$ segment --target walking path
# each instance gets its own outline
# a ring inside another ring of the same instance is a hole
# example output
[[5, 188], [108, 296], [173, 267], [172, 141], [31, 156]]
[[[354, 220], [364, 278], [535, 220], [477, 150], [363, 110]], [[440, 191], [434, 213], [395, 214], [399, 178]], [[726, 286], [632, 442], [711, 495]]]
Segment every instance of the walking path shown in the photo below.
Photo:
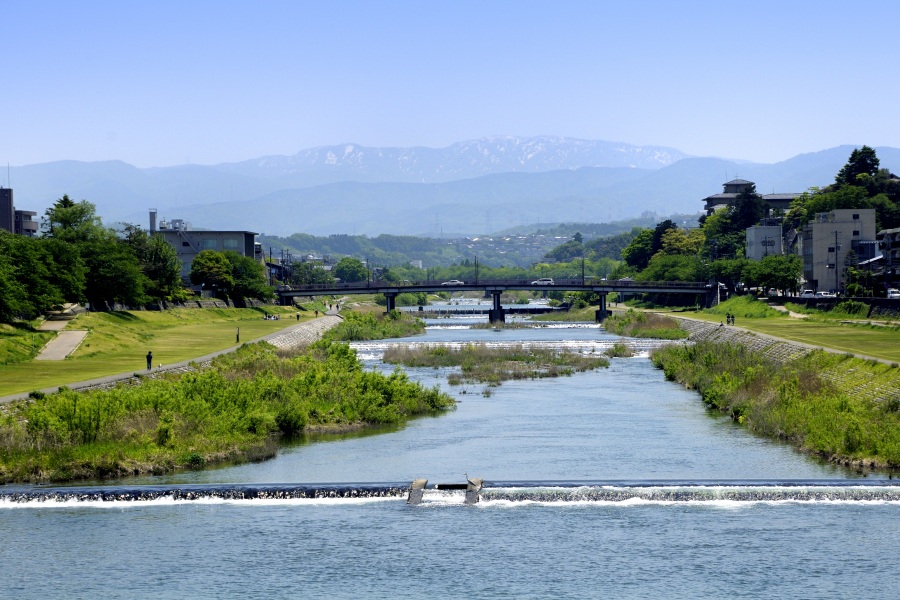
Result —
[[[783, 364], [817, 349], [842, 355], [847, 352], [784, 339], [735, 326], [722, 326], [707, 321], [680, 316], [668, 315], [680, 321], [681, 325], [690, 334], [689, 341], [707, 340], [714, 342], [739, 344], [752, 350], [759, 352], [777, 364]], [[856, 383], [852, 388], [839, 385], [849, 395], [879, 401], [885, 401], [895, 397], [900, 386], [900, 372], [896, 369], [889, 369], [878, 375], [874, 375], [865, 381]], [[820, 373], [824, 378], [838, 384], [847, 373], [839, 371]], [[854, 353], [854, 357], [893, 365], [893, 361], [876, 358]]]
[[[336, 309], [321, 317], [300, 323], [277, 332], [253, 340], [249, 343], [265, 341], [279, 348], [289, 348], [309, 344], [319, 339], [324, 332], [342, 322], [342, 318], [337, 315]], [[164, 373], [189, 371], [194, 369], [196, 365], [205, 365], [217, 356], [235, 351], [240, 345], [235, 346], [189, 360], [168, 364], [161, 368], [156, 368], [149, 372], [140, 373], [140, 377], [133, 371], [73, 383], [66, 386], [72, 390], [82, 390], [94, 388], [112, 387], [120, 382], [132, 381], [137, 383], [144, 377], [156, 377]], [[28, 397], [28, 392], [0, 397], [0, 404]], [[58, 391], [58, 386], [39, 390], [44, 393], [52, 393]]]

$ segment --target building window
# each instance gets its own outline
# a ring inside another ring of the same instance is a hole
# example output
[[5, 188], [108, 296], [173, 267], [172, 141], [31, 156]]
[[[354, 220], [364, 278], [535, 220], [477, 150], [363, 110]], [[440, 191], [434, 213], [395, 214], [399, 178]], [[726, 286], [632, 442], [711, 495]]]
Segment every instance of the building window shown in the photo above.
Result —
[[186, 241], [183, 241], [182, 244], [183, 247], [189, 247], [190, 245], [190, 243]]
[[853, 214], [852, 216], [853, 220], [859, 220], [859, 214]]
[[223, 239], [223, 248], [226, 250], [238, 250], [238, 240], [234, 239]]
[[206, 239], [202, 241], [202, 248], [205, 250], [215, 250], [218, 248], [217, 239]]
[[860, 231], [858, 230], [854, 230], [852, 235], [854, 236], [858, 236], [860, 235]]

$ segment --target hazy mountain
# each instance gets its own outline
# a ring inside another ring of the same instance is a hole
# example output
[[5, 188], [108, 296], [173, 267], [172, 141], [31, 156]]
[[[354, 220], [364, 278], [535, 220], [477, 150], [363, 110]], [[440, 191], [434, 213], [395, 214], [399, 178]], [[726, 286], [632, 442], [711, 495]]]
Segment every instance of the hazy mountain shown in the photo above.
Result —
[[[605, 222], [631, 218], [650, 212], [662, 215], [699, 212], [706, 196], [722, 191], [722, 183], [736, 177], [753, 180], [761, 193], [806, 191], [809, 187], [829, 185], [854, 148], [845, 146], [799, 156], [776, 164], [739, 163], [715, 158], [689, 158], [675, 150], [561, 138], [525, 138], [503, 137], [464, 142], [442, 149], [414, 148], [405, 149], [365, 148], [355, 145], [311, 149], [290, 157], [271, 157], [231, 164], [140, 169], [118, 161], [88, 163], [65, 161], [11, 168], [11, 179], [17, 208], [41, 213], [63, 194], [95, 203], [104, 222], [126, 221], [147, 227], [149, 208], [158, 208], [160, 218], [184, 218], [200, 229], [245, 229], [280, 236], [300, 232], [322, 235], [337, 233], [376, 235], [380, 233], [446, 235], [489, 233], [521, 225], [554, 222]], [[900, 171], [900, 149], [876, 148], [882, 167]]]
[[445, 148], [373, 148], [350, 144], [312, 148], [291, 156], [271, 156], [249, 161], [218, 165], [219, 170], [248, 176], [278, 179], [285, 187], [303, 187], [343, 181], [437, 183], [507, 172], [532, 173], [588, 167], [598, 167], [655, 169], [669, 165], [688, 156], [670, 148], [547, 136], [531, 137], [496, 136], [457, 143]]

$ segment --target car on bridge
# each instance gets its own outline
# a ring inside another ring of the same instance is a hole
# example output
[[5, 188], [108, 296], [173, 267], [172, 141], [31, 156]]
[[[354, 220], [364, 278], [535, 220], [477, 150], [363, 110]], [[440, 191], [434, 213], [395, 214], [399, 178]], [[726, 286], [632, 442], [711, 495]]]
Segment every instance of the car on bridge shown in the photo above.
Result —
[[444, 286], [450, 286], [465, 285], [465, 281], [455, 280], [447, 280], [449, 281], [442, 282], [441, 285]]
[[531, 282], [531, 285], [554, 285], [554, 280], [551, 278], [541, 278], [539, 279]]

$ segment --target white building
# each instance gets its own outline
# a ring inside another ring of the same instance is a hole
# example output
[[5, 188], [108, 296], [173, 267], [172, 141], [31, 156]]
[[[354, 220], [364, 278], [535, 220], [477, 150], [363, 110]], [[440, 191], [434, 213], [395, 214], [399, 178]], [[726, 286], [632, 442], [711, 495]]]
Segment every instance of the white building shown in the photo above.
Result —
[[808, 288], [818, 291], [831, 291], [840, 292], [846, 284], [846, 268], [852, 265], [852, 256], [859, 257], [865, 242], [874, 242], [876, 234], [876, 218], [874, 209], [837, 209], [826, 213], [817, 213], [815, 218], [804, 226], [802, 234], [802, 250], [804, 273]]

